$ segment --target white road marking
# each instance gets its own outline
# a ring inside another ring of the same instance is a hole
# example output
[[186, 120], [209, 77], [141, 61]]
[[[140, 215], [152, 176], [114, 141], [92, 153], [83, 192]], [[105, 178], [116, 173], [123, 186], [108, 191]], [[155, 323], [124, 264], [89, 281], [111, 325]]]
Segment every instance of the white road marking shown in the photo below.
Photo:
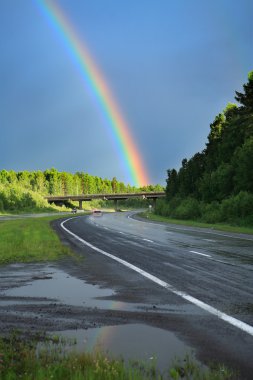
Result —
[[207, 257], [212, 257], [210, 255], [202, 253], [195, 251], [189, 251], [189, 252], [200, 255]]
[[124, 232], [120, 231], [119, 230], [119, 234], [126, 235]]
[[203, 239], [204, 241], [211, 242], [217, 242], [215, 240], [211, 239]]
[[171, 292], [176, 295], [186, 300], [204, 310], [214, 315], [220, 319], [227, 322], [252, 336], [253, 336], [253, 327], [250, 325], [226, 314], [194, 297], [193, 297], [182, 291], [178, 290], [168, 283], [162, 280], [134, 265], [107, 252], [95, 246], [81, 238], [77, 235], [72, 232], [64, 226], [65, 223], [74, 218], [69, 218], [61, 223], [61, 227], [68, 233], [85, 245], [94, 250], [116, 261], [138, 273]]
[[145, 241], [149, 242], [154, 243], [154, 241], [147, 239], [143, 238], [143, 241]]

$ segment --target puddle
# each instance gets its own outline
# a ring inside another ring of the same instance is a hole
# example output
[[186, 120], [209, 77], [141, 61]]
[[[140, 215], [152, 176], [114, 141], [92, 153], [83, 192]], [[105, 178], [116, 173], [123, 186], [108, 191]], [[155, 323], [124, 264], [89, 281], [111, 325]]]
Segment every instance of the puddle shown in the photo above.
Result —
[[[26, 267], [11, 267], [10, 270], [5, 270], [5, 279], [7, 283], [15, 275], [17, 279], [13, 288], [0, 292], [0, 306], [24, 304], [51, 302], [83, 307], [127, 311], [141, 310], [153, 313], [166, 312], [183, 314], [185, 305], [168, 305], [134, 304], [112, 300], [117, 294], [111, 289], [89, 284], [58, 269], [50, 266]], [[188, 354], [193, 354], [193, 349], [185, 344], [174, 334], [165, 330], [140, 324], [125, 324], [127, 325], [106, 326], [98, 328], [56, 331], [52, 335], [59, 335], [76, 342], [75, 346], [71, 345], [64, 347], [68, 349], [90, 352], [96, 350], [102, 351], [111, 357], [122, 357], [125, 361], [134, 360], [144, 360], [151, 363], [155, 360], [158, 368], [163, 371], [168, 368], [172, 361], [176, 359], [182, 359]], [[31, 318], [33, 314], [32, 308], [29, 312], [22, 311], [22, 318], [27, 317]], [[58, 318], [56, 327], [60, 325]], [[33, 317], [38, 318], [35, 312]]]
[[86, 282], [71, 276], [60, 270], [52, 268], [43, 268], [43, 274], [38, 274], [30, 278], [26, 284], [15, 288], [10, 289], [4, 292], [4, 295], [8, 297], [28, 297], [53, 299], [55, 301], [74, 306], [82, 306], [97, 307], [98, 305], [102, 308], [107, 307], [114, 301], [100, 299], [99, 302], [96, 297], [102, 298], [112, 296], [115, 294], [111, 289], [103, 289], [96, 285], [87, 284]]
[[[31, 302], [57, 302], [73, 306], [81, 306], [85, 307], [115, 310], [121, 310], [130, 311], [143, 309], [147, 310], [147, 305], [143, 304], [135, 304], [117, 301], [108, 298], [114, 297], [116, 293], [111, 289], [105, 288], [101, 288], [97, 285], [88, 284], [83, 280], [78, 279], [60, 270], [49, 267], [44, 267], [42, 271], [32, 275], [28, 272], [30, 271], [24, 272], [23, 270], [15, 273], [15, 277], [20, 280], [20, 276], [22, 279], [18, 287], [14, 287], [5, 291], [0, 292], [0, 305], [3, 306], [7, 305]], [[14, 272], [9, 272], [5, 277], [13, 280]]]
[[101, 351], [112, 357], [122, 358], [126, 361], [133, 360], [143, 360], [151, 362], [155, 360], [158, 368], [162, 371], [166, 370], [175, 359], [184, 359], [187, 354], [194, 358], [194, 352], [192, 348], [177, 338], [175, 334], [162, 329], [148, 326], [141, 324], [129, 324], [127, 325], [107, 326], [100, 328], [94, 328], [86, 330], [70, 330], [58, 332], [56, 331], [53, 335], [61, 336], [73, 342], [73, 340], [77, 343], [70, 346], [69, 349], [84, 352]]
[[181, 314], [186, 313], [199, 315], [200, 311], [194, 307], [188, 305], [160, 304], [131, 303], [119, 301], [114, 299], [116, 294], [112, 289], [105, 288], [101, 288], [97, 285], [89, 284], [83, 280], [78, 279], [56, 268], [47, 267], [37, 268], [36, 272], [30, 270], [24, 271], [24, 267], [19, 267], [19, 271], [13, 272], [13, 270], [6, 272], [4, 281], [13, 282], [14, 286], [7, 290], [0, 291], [0, 306], [5, 306], [23, 304], [48, 304], [49, 302], [58, 303], [74, 306], [81, 306], [87, 308], [93, 308], [126, 311], [134, 311], [158, 313]]

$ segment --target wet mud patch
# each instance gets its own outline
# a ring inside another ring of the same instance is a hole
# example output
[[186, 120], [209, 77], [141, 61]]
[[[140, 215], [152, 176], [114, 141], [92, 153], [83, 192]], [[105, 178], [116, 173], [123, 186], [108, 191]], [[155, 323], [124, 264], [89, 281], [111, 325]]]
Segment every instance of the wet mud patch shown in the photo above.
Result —
[[26, 339], [39, 333], [43, 337], [46, 333], [61, 334], [69, 338], [73, 338], [77, 341], [76, 349], [81, 350], [101, 350], [105, 352], [110, 352], [112, 356], [120, 356], [126, 360], [133, 359], [157, 360], [157, 365], [162, 369], [168, 366], [169, 360], [178, 357], [182, 358], [188, 353], [193, 352], [191, 346], [187, 345], [174, 334], [157, 327], [163, 326], [168, 329], [168, 326], [176, 325], [179, 330], [178, 315], [184, 312], [181, 305], [157, 305], [147, 303], [125, 302], [119, 301], [116, 290], [88, 283], [84, 280], [73, 276], [54, 265], [36, 264], [16, 264], [0, 268], [1, 273], [0, 288], [0, 323], [1, 335], [7, 335], [14, 330], [20, 330]]
[[183, 358], [187, 356], [194, 358], [194, 354], [192, 348], [186, 345], [172, 333], [156, 327], [147, 326], [142, 324], [125, 324], [127, 325], [106, 326], [86, 330], [82, 329], [74, 331], [70, 330], [62, 332], [54, 332], [53, 338], [58, 336], [63, 337], [65, 342], [70, 342], [69, 349], [84, 352], [102, 352], [113, 358], [122, 358], [127, 361], [139, 360], [156, 364], [161, 371], [165, 370], [179, 358]]

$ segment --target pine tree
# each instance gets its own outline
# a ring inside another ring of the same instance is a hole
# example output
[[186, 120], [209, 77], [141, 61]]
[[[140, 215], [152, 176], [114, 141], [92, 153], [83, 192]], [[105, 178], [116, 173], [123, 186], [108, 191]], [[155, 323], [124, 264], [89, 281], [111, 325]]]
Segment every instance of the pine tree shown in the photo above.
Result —
[[249, 112], [253, 112], [253, 71], [250, 71], [248, 75], [248, 83], [243, 85], [244, 93], [239, 93], [241, 92], [236, 91], [236, 95], [235, 98], [244, 108], [245, 106], [245, 110]]

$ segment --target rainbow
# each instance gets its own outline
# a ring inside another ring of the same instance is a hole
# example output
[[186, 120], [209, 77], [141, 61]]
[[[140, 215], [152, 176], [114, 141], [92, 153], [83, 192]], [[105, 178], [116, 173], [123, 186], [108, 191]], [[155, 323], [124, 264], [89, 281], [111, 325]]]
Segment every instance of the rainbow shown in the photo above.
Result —
[[[112, 341], [115, 334], [116, 328], [115, 330], [115, 325], [110, 325], [108, 326], [96, 327], [95, 332], [87, 343], [88, 343], [86, 347], [87, 351], [92, 352], [100, 351], [102, 346], [105, 344], [107, 345]], [[108, 308], [108, 310], [124, 310], [125, 306], [126, 305], [122, 302], [118, 301], [112, 301], [111, 305]]]
[[65, 15], [63, 11], [55, 1], [49, 0], [34, 0], [42, 13], [49, 23], [61, 38], [70, 57], [77, 68], [80, 74], [85, 86], [90, 92], [95, 102], [105, 121], [114, 143], [122, 164], [129, 180], [137, 187], [149, 184], [147, 172], [141, 158], [141, 156], [131, 135], [130, 130], [120, 111], [118, 106], [103, 76], [95, 63], [83, 41], [80, 40], [72, 25]]

